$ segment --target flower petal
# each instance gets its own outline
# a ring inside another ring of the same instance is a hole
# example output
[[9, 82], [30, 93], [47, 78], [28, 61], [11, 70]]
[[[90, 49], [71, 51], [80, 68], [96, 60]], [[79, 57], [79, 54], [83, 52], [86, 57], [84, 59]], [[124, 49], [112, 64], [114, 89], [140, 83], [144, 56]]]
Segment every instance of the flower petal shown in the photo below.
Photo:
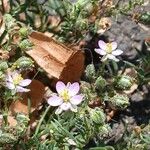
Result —
[[66, 111], [70, 109], [71, 105], [69, 102], [66, 102], [64, 103], [59, 107], [63, 110]]
[[50, 97], [47, 101], [49, 105], [54, 106], [58, 106], [62, 104], [63, 102], [62, 98], [59, 97], [55, 95], [51, 96], [53, 97]]
[[106, 50], [106, 43], [104, 41], [100, 40], [98, 42], [99, 47], [103, 50]]
[[75, 105], [71, 105], [70, 108], [71, 111], [76, 112], [77, 112], [77, 106]]
[[70, 100], [71, 104], [75, 105], [79, 105], [81, 103], [83, 99], [83, 95], [79, 94], [81, 95], [76, 95], [71, 98]]
[[59, 95], [66, 87], [66, 86], [62, 81], [58, 81], [56, 84], [56, 90], [58, 93]]
[[106, 55], [106, 54], [105, 50], [95, 48], [95, 50], [94, 48], [95, 52], [101, 55]]
[[55, 114], [60, 114], [63, 110], [59, 107], [58, 107], [55, 112]]
[[11, 73], [12, 79], [16, 78], [20, 73], [18, 72], [20, 71], [15, 71]]
[[101, 61], [103, 62], [107, 60], [108, 58], [108, 56], [106, 55], [102, 57]]
[[112, 47], [112, 50], [115, 50], [117, 47], [117, 42], [113, 42], [111, 43]]
[[26, 86], [27, 86], [33, 81], [29, 79], [24, 79], [26, 80], [23, 80], [18, 84], [23, 87]]
[[16, 92], [29, 92], [30, 90], [31, 89], [24, 88], [20, 86], [16, 86]]
[[13, 80], [10, 74], [7, 74], [6, 77], [6, 81], [8, 81], [13, 83]]
[[118, 49], [114, 51], [112, 51], [112, 53], [113, 55], [118, 56], [122, 54], [123, 52], [124, 51]]
[[7, 88], [13, 90], [11, 89], [15, 89], [15, 85], [14, 84], [10, 82], [6, 82], [6, 86]]
[[107, 56], [108, 58], [113, 60], [117, 62], [120, 60], [118, 59], [113, 55], [112, 54], [108, 54]]
[[76, 83], [70, 84], [70, 86], [68, 86], [68, 91], [70, 96], [74, 96], [75, 95], [79, 92], [80, 88], [80, 87], [78, 82], [74, 82]]

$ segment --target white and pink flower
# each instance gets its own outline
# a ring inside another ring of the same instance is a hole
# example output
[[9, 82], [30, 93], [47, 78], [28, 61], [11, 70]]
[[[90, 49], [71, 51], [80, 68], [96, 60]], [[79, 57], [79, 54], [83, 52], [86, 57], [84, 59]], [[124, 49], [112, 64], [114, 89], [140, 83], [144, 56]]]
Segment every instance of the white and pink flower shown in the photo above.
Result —
[[14, 93], [19, 92], [28, 92], [31, 90], [24, 87], [28, 86], [31, 82], [33, 80], [27, 79], [23, 79], [21, 75], [18, 71], [14, 71], [12, 72], [8, 72], [6, 76], [6, 87], [14, 92]]
[[97, 48], [96, 47], [95, 52], [103, 56], [102, 59], [102, 61], [107, 61], [105, 60], [110, 59], [116, 61], [116, 62], [120, 60], [115, 57], [118, 56], [122, 54], [124, 52], [122, 50], [118, 49], [117, 48], [117, 43], [115, 42], [105, 43], [104, 41], [100, 40], [98, 42], [99, 48]]
[[69, 82], [66, 86], [63, 82], [59, 81], [58, 81], [56, 85], [56, 90], [58, 94], [57, 96], [57, 94], [51, 95], [53, 96], [48, 99], [48, 104], [52, 106], [59, 106], [56, 111], [56, 112], [54, 113], [59, 114], [63, 111], [67, 111], [70, 110], [74, 112], [77, 112], [77, 105], [79, 105], [83, 100], [83, 96], [82, 94], [78, 94], [78, 93], [80, 89], [79, 83], [76, 82], [72, 84], [70, 83]]

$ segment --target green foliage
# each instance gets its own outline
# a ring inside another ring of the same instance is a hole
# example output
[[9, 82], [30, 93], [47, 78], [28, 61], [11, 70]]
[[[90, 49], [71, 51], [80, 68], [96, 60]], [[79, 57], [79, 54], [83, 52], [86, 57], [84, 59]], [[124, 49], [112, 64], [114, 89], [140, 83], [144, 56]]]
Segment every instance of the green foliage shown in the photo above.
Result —
[[123, 76], [119, 76], [115, 79], [114, 83], [116, 83], [116, 85], [115, 86], [120, 89], [122, 90], [126, 90], [130, 89], [133, 83], [133, 78], [130, 78], [132, 77], [125, 75], [121, 75]]
[[32, 59], [24, 56], [21, 57], [14, 63], [12, 67], [15, 69], [29, 69], [35, 66], [34, 65], [33, 63], [34, 63]]

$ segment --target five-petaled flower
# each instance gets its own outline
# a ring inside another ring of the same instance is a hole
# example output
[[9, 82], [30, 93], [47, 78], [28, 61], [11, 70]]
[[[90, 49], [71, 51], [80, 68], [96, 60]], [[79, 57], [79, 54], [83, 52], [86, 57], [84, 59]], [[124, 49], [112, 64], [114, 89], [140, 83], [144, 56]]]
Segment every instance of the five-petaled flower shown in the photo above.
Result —
[[100, 48], [96, 48], [95, 51], [97, 53], [103, 56], [102, 59], [102, 61], [106, 61], [107, 59], [111, 59], [115, 61], [119, 61], [120, 60], [115, 57], [118, 56], [122, 54], [124, 52], [122, 50], [118, 49], [117, 48], [117, 43], [116, 42], [106, 43], [104, 41], [100, 40], [99, 39], [98, 44]]
[[56, 111], [56, 112], [54, 113], [59, 114], [63, 111], [67, 111], [70, 110], [74, 112], [77, 112], [77, 105], [79, 105], [83, 100], [83, 96], [82, 94], [78, 94], [78, 93], [80, 89], [79, 83], [76, 82], [72, 84], [70, 83], [69, 82], [66, 86], [63, 82], [59, 81], [58, 81], [56, 85], [56, 90], [58, 94], [57, 96], [57, 94], [53, 94], [48, 100], [48, 104], [52, 106], [59, 106]]
[[30, 90], [31, 89], [23, 88], [27, 86], [31, 83], [32, 80], [28, 79], [23, 79], [21, 74], [17, 71], [12, 71], [14, 72], [8, 72], [6, 76], [6, 87], [11, 90], [14, 92], [12, 93], [21, 92], [29, 92]]

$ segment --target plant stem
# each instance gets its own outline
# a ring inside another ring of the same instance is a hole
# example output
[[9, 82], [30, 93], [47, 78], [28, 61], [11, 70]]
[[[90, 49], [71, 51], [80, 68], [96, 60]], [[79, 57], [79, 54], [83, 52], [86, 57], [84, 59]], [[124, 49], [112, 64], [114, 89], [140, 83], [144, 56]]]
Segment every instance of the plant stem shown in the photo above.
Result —
[[42, 116], [38, 124], [34, 135], [32, 136], [34, 137], [38, 134], [40, 127], [46, 115], [50, 109], [50, 105], [49, 105]]

